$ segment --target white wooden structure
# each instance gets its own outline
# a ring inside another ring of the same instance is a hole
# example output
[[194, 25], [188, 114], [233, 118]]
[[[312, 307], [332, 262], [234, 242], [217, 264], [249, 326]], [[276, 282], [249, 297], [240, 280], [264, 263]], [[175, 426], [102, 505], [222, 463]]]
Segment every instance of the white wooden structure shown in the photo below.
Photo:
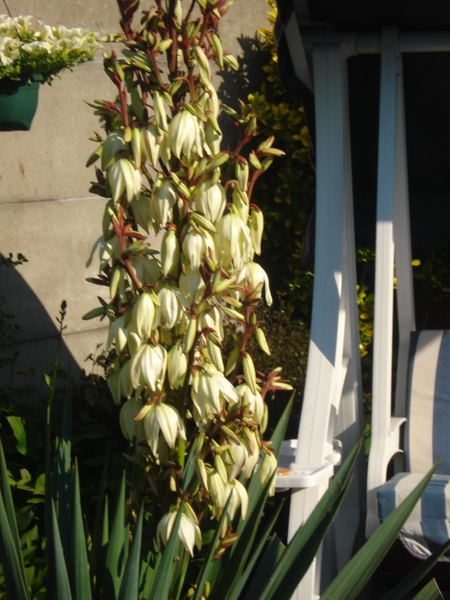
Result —
[[[405, 419], [405, 387], [409, 332], [415, 329], [412, 278], [402, 66], [402, 53], [450, 51], [450, 32], [418, 33], [402, 33], [395, 27], [386, 27], [378, 33], [300, 33], [294, 11], [284, 29], [295, 74], [314, 93], [316, 137], [315, 143], [317, 176], [315, 262], [315, 281], [308, 367], [298, 439], [284, 443], [282, 465], [289, 468], [289, 474], [277, 477], [277, 487], [292, 489], [289, 534], [290, 538], [309, 515], [327, 488], [335, 467], [357, 442], [363, 431], [357, 304], [349, 113], [347, 83], [347, 58], [357, 54], [381, 54], [376, 233], [376, 254], [372, 418], [372, 442], [367, 475], [368, 484], [366, 533], [369, 537], [379, 524], [376, 502], [376, 489], [385, 481], [388, 463], [399, 450], [400, 428]], [[324, 547], [294, 595], [297, 600], [317, 598], [335, 574], [351, 557], [366, 506], [366, 479], [364, 458], [359, 463], [356, 479]], [[392, 385], [394, 306], [394, 277], [396, 281], [398, 327], [397, 388], [392, 402]]]

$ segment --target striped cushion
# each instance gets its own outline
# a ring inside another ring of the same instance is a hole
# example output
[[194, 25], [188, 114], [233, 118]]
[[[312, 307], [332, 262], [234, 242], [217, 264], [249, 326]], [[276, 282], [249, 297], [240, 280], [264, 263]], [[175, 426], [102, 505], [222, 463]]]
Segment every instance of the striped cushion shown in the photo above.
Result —
[[[421, 498], [413, 510], [400, 535], [401, 540], [412, 554], [420, 558], [425, 558], [441, 544], [448, 540], [450, 536], [450, 475], [434, 475]], [[424, 475], [413, 473], [399, 473], [381, 487], [378, 493], [378, 500], [380, 520], [384, 521], [395, 508], [399, 505], [421, 480]], [[443, 558], [450, 562], [450, 552]]]
[[[412, 332], [411, 336], [406, 400], [407, 420], [405, 435], [405, 452], [407, 473], [399, 473], [378, 490], [378, 499], [380, 520], [384, 521], [394, 508], [399, 505], [418, 483], [439, 457], [443, 455], [442, 461], [421, 499], [417, 504], [402, 530], [401, 539], [411, 553], [421, 558], [426, 558], [436, 547], [449, 539], [450, 535], [450, 331], [435, 330], [429, 331]], [[443, 559], [450, 561], [450, 551]]]
[[450, 474], [450, 331], [435, 330], [429, 331], [412, 332], [411, 336], [408, 381], [407, 386], [407, 420], [405, 441], [406, 471], [414, 473], [426, 473], [440, 456], [445, 454], [437, 473]]

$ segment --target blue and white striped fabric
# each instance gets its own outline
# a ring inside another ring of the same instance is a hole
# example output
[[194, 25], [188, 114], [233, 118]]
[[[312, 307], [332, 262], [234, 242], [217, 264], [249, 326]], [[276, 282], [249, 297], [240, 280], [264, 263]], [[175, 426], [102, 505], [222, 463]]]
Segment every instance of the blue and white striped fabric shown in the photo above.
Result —
[[[439, 545], [449, 539], [450, 535], [450, 331], [428, 331], [412, 332], [411, 337], [407, 391], [407, 420], [405, 436], [406, 473], [399, 473], [378, 490], [380, 520], [383, 521], [402, 501], [431, 467], [439, 457], [444, 456], [438, 470], [402, 530], [401, 538], [403, 542], [412, 553], [421, 558], [425, 558]], [[444, 558], [450, 561], [450, 554]]]

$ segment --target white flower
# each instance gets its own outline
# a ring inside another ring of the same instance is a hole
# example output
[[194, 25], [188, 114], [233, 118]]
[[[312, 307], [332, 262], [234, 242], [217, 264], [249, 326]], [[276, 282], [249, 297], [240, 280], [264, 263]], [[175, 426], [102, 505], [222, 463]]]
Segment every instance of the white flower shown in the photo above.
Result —
[[142, 195], [138, 198], [135, 198], [131, 205], [131, 209], [133, 213], [134, 218], [137, 224], [141, 227], [148, 233], [153, 226], [153, 221], [152, 202], [147, 195]]
[[[184, 514], [182, 514], [178, 531], [178, 536], [185, 549], [193, 556], [194, 544], [200, 550], [202, 541], [200, 528], [199, 528], [197, 519], [190, 518]], [[162, 541], [162, 543], [166, 546], [169, 539], [177, 516], [177, 512], [173, 512], [165, 514], [157, 525], [157, 539]]]
[[265, 409], [263, 400], [261, 395], [258, 390], [254, 394], [249, 386], [245, 383], [236, 386], [236, 391], [241, 402], [248, 407], [252, 415], [254, 420], [257, 424], [261, 423], [264, 416], [264, 411]]
[[137, 278], [142, 284], [154, 284], [159, 279], [161, 272], [161, 265], [157, 259], [141, 256], [135, 256], [130, 259], [130, 263], [134, 270]]
[[243, 282], [248, 283], [252, 292], [257, 294], [258, 297], [261, 297], [261, 292], [264, 285], [265, 287], [265, 298], [268, 305], [272, 304], [272, 298], [270, 290], [268, 277], [266, 272], [259, 264], [252, 262], [248, 262], [242, 268], [238, 276], [237, 283], [242, 284]]
[[258, 470], [262, 487], [265, 487], [272, 478], [272, 485], [270, 486], [269, 495], [274, 495], [275, 487], [275, 479], [274, 475], [276, 471], [278, 463], [276, 458], [272, 452], [268, 453], [265, 453]]
[[137, 333], [142, 339], [143, 337], [150, 338], [152, 330], [155, 324], [155, 317], [156, 313], [155, 306], [148, 293], [140, 294], [133, 308], [132, 315], [133, 323]]
[[216, 518], [219, 518], [223, 509], [225, 505], [226, 500], [225, 491], [225, 485], [220, 475], [216, 469], [211, 468], [208, 471], [207, 479], [208, 483], [208, 488], [210, 496], [214, 506], [212, 511]]
[[213, 156], [219, 154], [221, 146], [222, 137], [222, 133], [218, 125], [216, 120], [215, 122], [209, 117], [205, 133], [207, 143], [211, 152]]
[[147, 442], [155, 456], [158, 456], [159, 435], [161, 431], [168, 446], [173, 449], [175, 447], [178, 436], [186, 440], [180, 416], [175, 408], [163, 403], [152, 405], [145, 413], [143, 420], [145, 435]]
[[152, 391], [156, 391], [158, 383], [161, 383], [164, 379], [167, 361], [167, 353], [164, 347], [160, 345], [154, 346], [150, 344], [143, 344], [137, 351], [131, 360], [131, 369], [130, 374], [133, 387], [137, 390], [146, 384]]
[[122, 352], [125, 347], [127, 343], [128, 337], [130, 330], [129, 331], [129, 325], [130, 314], [129, 311], [119, 317], [110, 325], [106, 347], [106, 352], [110, 349], [113, 343], [114, 343], [117, 353]]
[[178, 194], [172, 181], [169, 179], [158, 177], [153, 186], [153, 216], [155, 227], [164, 227], [166, 223], [172, 220], [173, 216], [173, 208], [178, 199]]
[[251, 212], [250, 231], [253, 247], [256, 254], [261, 255], [261, 244], [264, 227], [264, 219], [263, 212], [252, 208]]
[[205, 284], [201, 276], [199, 271], [194, 271], [188, 266], [185, 273], [180, 276], [179, 285], [182, 292], [190, 303], [198, 302], [202, 295], [205, 289]]
[[158, 128], [152, 124], [141, 129], [141, 144], [144, 149], [145, 154], [150, 162], [151, 166], [155, 169], [158, 162], [160, 154], [161, 146], [161, 137], [159, 133]]
[[201, 265], [204, 257], [207, 253], [212, 257], [214, 257], [215, 252], [213, 239], [209, 233], [205, 231], [199, 233], [193, 229], [191, 229], [184, 238], [182, 245], [183, 252], [189, 261], [192, 271], [197, 271]]
[[245, 520], [248, 509], [248, 495], [246, 490], [242, 483], [235, 479], [227, 484], [225, 490], [225, 505], [227, 502], [231, 494], [231, 497], [227, 511], [230, 520], [233, 520], [237, 510], [241, 506], [242, 519]]
[[170, 147], [173, 153], [177, 158], [181, 158], [183, 153], [189, 161], [191, 158], [191, 154], [194, 153], [199, 156], [203, 156], [203, 146], [202, 131], [197, 119], [189, 111], [185, 110], [176, 114], [173, 118], [169, 126], [169, 131], [168, 136]]
[[218, 183], [211, 185], [211, 182], [204, 182], [199, 186], [195, 196], [195, 207], [197, 211], [202, 212], [213, 224], [222, 216], [226, 206], [226, 197], [224, 188]]
[[201, 329], [210, 328], [214, 330], [219, 340], [219, 341], [223, 341], [224, 336], [223, 325], [223, 319], [222, 312], [215, 306], [208, 312], [203, 312], [201, 319]]
[[139, 170], [134, 168], [130, 161], [124, 158], [120, 158], [113, 163], [109, 168], [107, 172], [107, 180], [111, 189], [112, 198], [114, 202], [118, 202], [125, 191], [126, 194], [127, 202], [130, 203], [135, 197], [139, 197], [141, 188], [141, 175]]
[[207, 365], [202, 373], [200, 373], [192, 391], [192, 398], [195, 406], [202, 420], [205, 420], [216, 414], [219, 414], [222, 410], [224, 402], [233, 404], [239, 401], [238, 396], [234, 387], [225, 377], [222, 372], [218, 371], [214, 365]]
[[120, 151], [129, 150], [129, 144], [124, 141], [124, 135], [123, 131], [117, 131], [113, 130], [107, 137], [103, 145], [101, 160], [103, 170], [107, 169], [115, 162], [117, 153]]
[[168, 354], [168, 367], [167, 369], [170, 389], [177, 389], [183, 385], [187, 370], [187, 358], [180, 345], [173, 345]]
[[251, 237], [248, 228], [237, 214], [230, 212], [222, 217], [217, 224], [217, 246], [219, 250], [219, 261], [220, 265], [226, 268], [233, 262], [236, 269], [241, 269], [248, 260], [250, 260], [252, 249]]
[[161, 245], [161, 273], [166, 276], [170, 274], [176, 276], [178, 271], [180, 256], [180, 252], [179, 245], [175, 230], [173, 228], [169, 228], [164, 234]]
[[171, 329], [183, 320], [184, 313], [184, 309], [187, 308], [188, 304], [180, 289], [174, 287], [166, 286], [159, 290], [158, 294], [161, 304], [161, 325], [167, 329]]
[[134, 420], [142, 409], [143, 405], [139, 397], [136, 396], [124, 403], [121, 409], [119, 418], [123, 436], [130, 440], [132, 440], [135, 435], [139, 439], [143, 436], [142, 422]]

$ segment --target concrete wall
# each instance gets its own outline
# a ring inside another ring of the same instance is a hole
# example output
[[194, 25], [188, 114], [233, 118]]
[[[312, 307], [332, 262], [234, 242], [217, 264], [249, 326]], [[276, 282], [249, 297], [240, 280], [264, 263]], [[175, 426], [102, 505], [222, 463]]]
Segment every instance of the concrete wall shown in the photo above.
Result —
[[[83, 361], [105, 340], [105, 322], [80, 320], [83, 314], [97, 305], [98, 288], [86, 282], [85, 278], [96, 274], [97, 258], [87, 270], [85, 265], [93, 245], [100, 234], [104, 199], [89, 195], [89, 182], [93, 179], [94, 169], [85, 169], [85, 162], [96, 146], [88, 139], [99, 126], [97, 118], [83, 101], [98, 98], [113, 99], [115, 88], [103, 71], [101, 51], [95, 61], [78, 67], [72, 72], [66, 72], [50, 86], [41, 85], [38, 109], [30, 132], [0, 132], [0, 254], [23, 253], [29, 262], [15, 269], [0, 268], [0, 294], [6, 298], [5, 310], [14, 314], [23, 331], [20, 337], [20, 359], [25, 364], [44, 368], [53, 360], [57, 328], [56, 318], [62, 299], [67, 300], [68, 308], [64, 337], [66, 357], [71, 356], [75, 367], [90, 369], [90, 364]], [[221, 35], [224, 47], [243, 60], [246, 65], [241, 75], [217, 81], [221, 94], [227, 102], [246, 95], [252, 89], [251, 76], [259, 72], [257, 53], [253, 52], [244, 57], [244, 49], [251, 50], [248, 38], [253, 38], [258, 27], [266, 27], [267, 7], [264, 0], [236, 0], [222, 24]], [[103, 34], [118, 31], [118, 12], [115, 0], [6, 0], [12, 15], [31, 14], [48, 24], [86, 27]], [[4, 347], [0, 349], [0, 358], [9, 354], [11, 349]], [[150, 0], [143, 0], [142, 8], [152, 4]]]

